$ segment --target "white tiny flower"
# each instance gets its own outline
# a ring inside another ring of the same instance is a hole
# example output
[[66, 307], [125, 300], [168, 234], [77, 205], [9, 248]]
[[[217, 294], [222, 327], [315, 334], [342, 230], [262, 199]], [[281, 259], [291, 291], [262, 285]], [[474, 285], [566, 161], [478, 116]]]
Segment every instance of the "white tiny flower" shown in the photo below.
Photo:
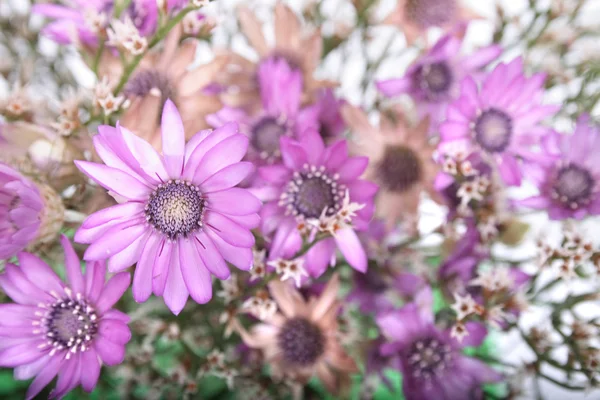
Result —
[[501, 328], [500, 324], [505, 321], [505, 320], [508, 315], [503, 309], [501, 305], [497, 305], [488, 310], [486, 316], [486, 321], [492, 326], [498, 329], [502, 329]]
[[124, 96], [119, 96], [115, 97], [111, 92], [110, 94], [103, 98], [98, 100], [99, 105], [100, 105], [105, 115], [108, 116], [114, 112], [116, 112], [120, 109], [123, 104], [125, 100]]
[[203, 15], [199, 12], [189, 12], [184, 18], [182, 22], [183, 30], [186, 35], [196, 35], [201, 29], [205, 23], [205, 19]]
[[249, 281], [253, 281], [255, 280], [264, 278], [266, 274], [266, 263], [265, 265], [266, 257], [266, 250], [259, 251], [253, 248], [253, 265], [249, 272], [251, 276]]
[[107, 27], [108, 23], [108, 19], [107, 14], [103, 12], [99, 12], [96, 10], [91, 8], [84, 11], [84, 18], [85, 24], [92, 32], [97, 34], [103, 31]]
[[289, 279], [293, 279], [295, 283], [296, 287], [300, 287], [302, 279], [305, 275], [307, 277], [309, 276], [304, 266], [304, 259], [297, 259], [288, 262], [287, 266], [282, 270], [280, 280], [285, 281]]
[[240, 295], [240, 290], [238, 284], [236, 275], [232, 275], [226, 280], [220, 281], [222, 286], [223, 290], [217, 292], [217, 296], [224, 299], [225, 304], [228, 304], [235, 299]]
[[266, 299], [256, 296], [255, 296], [248, 299], [243, 303], [241, 308], [242, 310], [251, 314], [263, 321], [268, 321], [274, 316], [277, 311], [277, 306], [276, 302], [271, 299]]
[[51, 123], [51, 127], [55, 129], [60, 135], [65, 137], [70, 136], [74, 132], [78, 125], [78, 124], [70, 119], [65, 117], [61, 115], [58, 118], [57, 122]]
[[123, 49], [134, 55], [139, 55], [144, 53], [148, 46], [146, 38], [141, 36], [137, 28], [129, 18], [126, 18], [125, 21], [115, 20], [111, 21], [111, 26], [107, 30], [108, 39], [107, 44], [113, 46]]
[[190, 0], [190, 4], [194, 7], [202, 7], [206, 6], [211, 2], [208, 0]]
[[454, 292], [455, 303], [450, 307], [456, 312], [458, 321], [462, 320], [471, 314], [476, 312], [476, 308], [477, 304], [470, 294], [468, 294], [464, 297], [456, 292]]
[[465, 339], [463, 338], [469, 335], [469, 333], [464, 324], [460, 322], [457, 322], [451, 329], [450, 335], [452, 338], [456, 338], [456, 339], [460, 344]]

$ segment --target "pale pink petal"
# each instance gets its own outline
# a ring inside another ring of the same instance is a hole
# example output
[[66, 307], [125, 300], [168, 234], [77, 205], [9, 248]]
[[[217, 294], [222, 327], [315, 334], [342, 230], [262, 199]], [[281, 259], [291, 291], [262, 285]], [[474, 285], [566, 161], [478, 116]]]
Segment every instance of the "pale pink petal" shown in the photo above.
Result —
[[367, 258], [363, 247], [358, 237], [352, 228], [345, 228], [336, 232], [334, 238], [340, 250], [350, 265], [355, 269], [361, 272], [366, 272], [367, 268]]
[[61, 243], [63, 247], [65, 256], [65, 265], [67, 277], [71, 288], [76, 295], [77, 293], [85, 294], [85, 286], [83, 276], [82, 274], [80, 261], [69, 240], [65, 235], [61, 235]]
[[211, 276], [199, 254], [194, 239], [183, 239], [179, 241], [179, 263], [184, 281], [189, 292], [193, 300], [200, 304], [206, 304], [212, 297], [212, 283]]
[[161, 123], [162, 141], [162, 149], [164, 158], [165, 166], [170, 177], [174, 179], [178, 178], [182, 175], [185, 150], [185, 133], [183, 123], [180, 115], [174, 103], [169, 98], [165, 103], [163, 110]]

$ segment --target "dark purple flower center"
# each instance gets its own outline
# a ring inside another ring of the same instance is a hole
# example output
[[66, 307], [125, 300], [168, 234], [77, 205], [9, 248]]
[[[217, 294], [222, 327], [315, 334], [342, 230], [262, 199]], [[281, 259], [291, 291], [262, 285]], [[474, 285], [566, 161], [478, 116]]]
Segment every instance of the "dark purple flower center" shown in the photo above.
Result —
[[133, 76], [124, 88], [124, 94], [127, 96], [137, 96], [142, 97], [152, 92], [161, 97], [161, 107], [167, 99], [175, 100], [176, 94], [175, 88], [167, 75], [159, 71], [152, 69], [145, 69], [147, 70], [142, 70]]
[[412, 344], [406, 356], [406, 361], [414, 378], [425, 380], [429, 380], [438, 375], [442, 374], [445, 370], [451, 366], [452, 358], [452, 350], [450, 346], [434, 338], [421, 338]]
[[203, 214], [206, 207], [206, 203], [201, 194], [198, 187], [188, 182], [176, 180], [172, 180], [158, 186], [156, 190], [151, 194], [145, 208], [146, 217], [147, 221], [173, 241], [179, 237], [187, 237], [190, 233], [199, 229], [202, 225]]
[[284, 360], [290, 364], [300, 366], [307, 366], [313, 364], [324, 353], [325, 347], [325, 338], [320, 328], [305, 318], [298, 317], [289, 320], [283, 325], [277, 338], [278, 346], [281, 350]]
[[330, 216], [334, 214], [341, 207], [341, 203], [344, 196], [345, 186], [338, 184], [336, 180], [328, 176], [325, 172], [325, 167], [318, 167], [306, 165], [303, 172], [296, 172], [292, 180], [288, 183], [287, 190], [282, 194], [279, 205], [287, 207], [287, 213], [306, 219], [319, 218], [325, 210], [325, 215]]
[[446, 24], [455, 19], [457, 11], [457, 5], [455, 0], [406, 0], [405, 7], [405, 12], [406, 18], [417, 25], [422, 29], [434, 26], [441, 26]]
[[273, 117], [264, 117], [257, 122], [251, 129], [251, 136], [250, 140], [253, 147], [263, 159], [268, 159], [275, 158], [280, 156], [279, 145], [280, 147], [280, 138], [289, 133], [286, 124]]
[[49, 311], [43, 320], [46, 330], [46, 335], [50, 345], [54, 346], [55, 351], [66, 349], [73, 353], [80, 351], [84, 351], [89, 348], [98, 330], [98, 321], [94, 309], [78, 296], [78, 300], [74, 300], [68, 297], [57, 301], [49, 306]]
[[557, 200], [574, 209], [577, 208], [583, 204], [587, 204], [590, 200], [594, 191], [595, 185], [595, 181], [588, 169], [579, 166], [572, 163], [569, 164], [559, 169], [556, 176], [552, 189], [552, 196]]
[[509, 146], [513, 131], [513, 125], [512, 118], [504, 112], [494, 108], [490, 108], [479, 115], [474, 125], [474, 133], [476, 142], [486, 151], [492, 153], [502, 152]]
[[385, 150], [384, 155], [377, 165], [377, 170], [380, 183], [385, 189], [396, 192], [404, 192], [421, 180], [423, 174], [421, 161], [417, 154], [410, 148], [403, 146], [388, 146]]
[[388, 286], [381, 272], [375, 268], [369, 268], [365, 274], [357, 273], [358, 278], [361, 283], [371, 292], [376, 293], [382, 293], [387, 290]]
[[432, 100], [442, 97], [448, 94], [453, 82], [453, 72], [446, 62], [442, 61], [424, 65], [417, 69], [414, 76], [414, 80], [413, 84], [421, 90], [427, 99]]

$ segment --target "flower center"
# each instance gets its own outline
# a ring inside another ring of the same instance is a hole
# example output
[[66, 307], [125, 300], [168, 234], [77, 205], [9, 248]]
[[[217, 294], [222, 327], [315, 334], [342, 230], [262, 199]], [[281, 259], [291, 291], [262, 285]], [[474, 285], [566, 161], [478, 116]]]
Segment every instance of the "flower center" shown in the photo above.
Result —
[[451, 347], [442, 343], [436, 339], [432, 338], [425, 338], [419, 340], [412, 344], [408, 354], [407, 361], [412, 372], [413, 377], [428, 380], [441, 373], [450, 366], [452, 359]]
[[176, 180], [172, 180], [158, 186], [156, 190], [150, 195], [148, 202], [145, 208], [146, 218], [148, 222], [172, 240], [176, 239], [181, 236], [185, 237], [192, 232], [198, 230], [202, 225], [203, 214], [206, 207], [206, 203], [201, 194], [198, 187], [187, 182]]
[[457, 11], [457, 5], [455, 0], [407, 0], [405, 6], [405, 12], [407, 19], [419, 26], [422, 29], [434, 26], [441, 26], [446, 24], [454, 19]]
[[588, 170], [577, 165], [571, 163], [559, 169], [552, 189], [552, 197], [561, 202], [575, 209], [581, 205], [589, 202], [592, 196], [594, 190], [595, 182], [594, 178]]
[[278, 345], [282, 352], [284, 360], [290, 364], [302, 366], [307, 366], [312, 364], [324, 353], [325, 347], [325, 338], [320, 328], [315, 325], [304, 318], [299, 317], [288, 320], [283, 326], [277, 338]]
[[253, 147], [259, 154], [262, 159], [273, 159], [280, 156], [279, 146], [281, 137], [288, 134], [288, 129], [284, 122], [279, 122], [275, 117], [264, 117], [257, 122], [251, 129], [251, 138], [250, 140]]
[[502, 152], [509, 146], [512, 135], [513, 125], [511, 117], [504, 112], [494, 108], [490, 108], [482, 113], [477, 119], [474, 125], [474, 133], [476, 142], [485, 150], [491, 153]]
[[94, 309], [88, 305], [86, 301], [82, 299], [81, 295], [78, 295], [76, 300], [69, 297], [58, 300], [54, 304], [49, 305], [47, 314], [42, 320], [46, 329], [45, 333], [48, 340], [48, 344], [54, 347], [51, 354], [57, 351], [66, 349], [73, 353], [80, 351], [84, 351], [88, 349], [98, 330], [98, 321]]
[[441, 61], [422, 66], [416, 71], [414, 84], [423, 91], [424, 95], [429, 99], [434, 99], [447, 94], [453, 82], [453, 75], [452, 71], [446, 62]]
[[302, 217], [305, 219], [319, 218], [325, 210], [325, 215], [330, 216], [334, 214], [341, 206], [341, 200], [343, 199], [345, 186], [337, 183], [335, 179], [328, 176], [325, 172], [325, 166], [318, 167], [305, 165], [303, 172], [296, 172], [293, 179], [289, 183], [286, 191], [281, 196], [279, 205], [287, 207], [287, 213]]
[[422, 178], [422, 167], [420, 159], [412, 149], [404, 146], [391, 146], [386, 148], [383, 157], [377, 166], [377, 169], [382, 186], [388, 190], [396, 192], [403, 192], [409, 189]]
[[147, 69], [139, 72], [128, 82], [124, 89], [125, 96], [137, 96], [144, 97], [152, 91], [157, 91], [160, 93], [161, 101], [161, 109], [167, 99], [175, 100], [176, 95], [176, 91], [168, 76], [163, 73], [153, 69]]

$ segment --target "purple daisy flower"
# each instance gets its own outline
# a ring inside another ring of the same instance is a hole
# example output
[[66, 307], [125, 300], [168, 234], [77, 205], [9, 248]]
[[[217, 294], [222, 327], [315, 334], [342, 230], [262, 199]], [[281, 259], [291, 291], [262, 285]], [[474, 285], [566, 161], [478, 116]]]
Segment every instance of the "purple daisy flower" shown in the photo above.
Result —
[[550, 134], [542, 141], [542, 149], [548, 160], [540, 160], [535, 164], [526, 166], [527, 176], [536, 184], [540, 191], [539, 195], [522, 200], [517, 203], [531, 208], [548, 210], [549, 218], [557, 220], [569, 218], [580, 219], [588, 215], [600, 215], [600, 163], [598, 156], [600, 149], [600, 129], [592, 124], [588, 115], [582, 115], [579, 119], [573, 135], [562, 135], [556, 132]]
[[439, 39], [437, 43], [425, 54], [409, 67], [404, 77], [400, 78], [377, 82], [377, 87], [385, 96], [390, 97], [406, 94], [410, 95], [417, 105], [420, 120], [426, 116], [430, 116], [430, 133], [438, 132], [439, 125], [445, 118], [445, 110], [448, 103], [457, 99], [460, 94], [460, 82], [467, 76], [476, 76], [479, 71], [498, 57], [502, 52], [501, 46], [496, 45], [488, 46], [466, 56], [460, 54], [462, 39], [450, 34]]
[[118, 273], [105, 283], [105, 262], [91, 262], [87, 264], [86, 274], [82, 275], [80, 262], [69, 240], [63, 236], [61, 241], [65, 252], [65, 264], [68, 286], [64, 283], [47, 264], [34, 255], [23, 252], [18, 254], [19, 266], [7, 264], [6, 273], [0, 276], [0, 286], [15, 303], [0, 304], [0, 366], [14, 368], [15, 379], [26, 380], [34, 378], [26, 394], [26, 399], [32, 399], [58, 375], [56, 387], [50, 398], [61, 398], [80, 384], [88, 393], [93, 390], [98, 380], [102, 363], [110, 366], [120, 364], [125, 356], [125, 344], [131, 339], [131, 333], [127, 325], [129, 318], [126, 314], [112, 308], [130, 285], [129, 273]]
[[44, 200], [37, 187], [28, 179], [4, 163], [0, 163], [0, 260], [10, 258], [33, 242], [37, 238], [42, 222], [42, 218], [44, 211]]
[[450, 336], [450, 332], [436, 327], [431, 309], [431, 290], [425, 289], [419, 296], [415, 303], [410, 303], [396, 311], [385, 313], [377, 317], [377, 323], [388, 341], [381, 346], [381, 356], [390, 358], [391, 365], [400, 370], [403, 375], [403, 392], [407, 400], [419, 400], [442, 399], [450, 400], [483, 399], [482, 384], [502, 381], [502, 376], [484, 363], [462, 354], [462, 346], [480, 346], [487, 333], [482, 324], [472, 322], [465, 324], [469, 334], [460, 344]]
[[94, 137], [95, 149], [106, 165], [76, 160], [78, 168], [121, 200], [121, 204], [94, 213], [85, 220], [75, 236], [76, 241], [91, 244], [83, 255], [86, 260], [108, 259], [108, 269], [112, 272], [120, 271], [137, 262], [132, 286], [134, 298], [138, 303], [146, 301], [151, 293], [164, 297], [168, 308], [176, 315], [182, 310], [189, 296], [198, 303], [206, 303], [212, 298], [211, 273], [220, 279], [226, 279], [231, 275], [225, 260], [243, 270], [249, 270], [253, 260], [252, 249], [254, 238], [250, 230], [259, 224], [260, 201], [247, 190], [235, 187], [255, 169], [250, 162], [240, 162], [248, 148], [248, 138], [238, 133], [236, 124], [228, 124], [214, 131], [202, 131], [193, 136], [187, 144], [180, 115], [174, 104], [169, 99], [165, 104], [162, 115], [162, 156], [156, 153], [152, 146], [123, 127], [100, 126], [98, 135]]
[[536, 74], [529, 78], [524, 76], [522, 58], [517, 58], [508, 64], [501, 63], [488, 75], [479, 87], [471, 76], [462, 80], [460, 97], [447, 107], [446, 120], [440, 126], [441, 141], [440, 146], [441, 151], [447, 146], [463, 144], [469, 148], [481, 151], [483, 156], [495, 162], [502, 178], [508, 185], [521, 185], [521, 171], [516, 157], [532, 158], [531, 146], [539, 143], [540, 138], [549, 130], [539, 124], [543, 119], [556, 113], [560, 107], [556, 105], [541, 105], [545, 74]]
[[263, 165], [272, 163], [280, 159], [281, 153], [279, 146], [281, 137], [299, 138], [307, 129], [318, 129], [319, 125], [318, 119], [319, 111], [318, 107], [301, 108], [302, 84], [302, 76], [301, 72], [293, 68], [282, 58], [270, 58], [261, 63], [257, 77], [259, 84], [262, 105], [262, 109], [257, 113], [253, 114], [239, 108], [225, 107], [218, 112], [207, 117], [208, 123], [215, 127], [219, 127], [227, 122], [234, 121], [240, 124], [240, 131], [248, 135], [250, 139], [250, 147], [248, 153], [248, 159]]
[[[69, 0], [66, 5], [46, 4], [37, 4], [32, 7], [32, 12], [54, 20], [45, 26], [41, 32], [59, 44], [67, 44], [79, 42], [87, 46], [96, 47], [98, 39], [98, 31], [107, 28], [113, 15], [114, 7], [114, 0]], [[130, 18], [142, 36], [149, 36], [155, 31], [158, 20], [158, 9], [156, 0], [132, 0], [122, 13], [121, 18]]]
[[369, 163], [367, 157], [348, 157], [347, 141], [341, 140], [329, 147], [325, 147], [323, 140], [316, 131], [307, 131], [299, 142], [286, 137], [281, 137], [282, 164], [262, 167], [259, 171], [259, 175], [265, 182], [265, 187], [256, 191], [265, 203], [261, 212], [263, 234], [268, 235], [274, 234], [269, 254], [271, 259], [290, 257], [300, 249], [302, 242], [301, 230], [309, 226], [309, 221], [315, 221], [335, 215], [341, 208], [347, 192], [351, 202], [365, 205], [352, 220], [352, 226], [346, 226], [335, 232], [334, 236], [320, 241], [307, 252], [305, 265], [309, 273], [314, 277], [320, 276], [335, 259], [336, 245], [351, 266], [361, 272], [367, 271], [367, 259], [365, 251], [354, 229], [365, 230], [374, 210], [373, 198], [379, 187], [371, 182], [359, 179]]

